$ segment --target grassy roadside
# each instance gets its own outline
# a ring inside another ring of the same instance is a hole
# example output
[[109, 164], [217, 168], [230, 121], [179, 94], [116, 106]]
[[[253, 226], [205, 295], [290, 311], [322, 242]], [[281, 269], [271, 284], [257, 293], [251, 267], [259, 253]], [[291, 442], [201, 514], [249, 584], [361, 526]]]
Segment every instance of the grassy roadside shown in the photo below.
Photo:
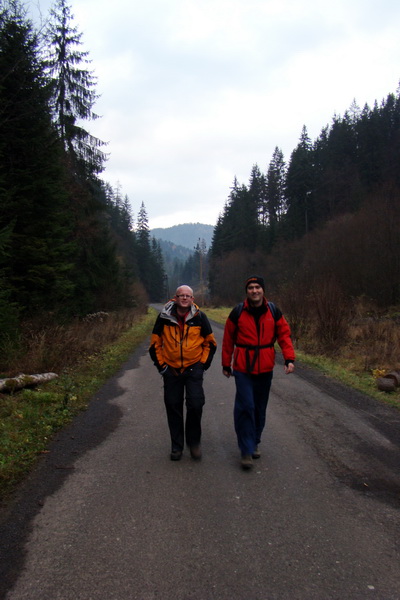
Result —
[[5, 501], [15, 487], [29, 472], [40, 454], [45, 452], [53, 435], [72, 420], [76, 414], [87, 407], [89, 401], [95, 393], [118, 369], [128, 358], [139, 344], [149, 335], [154, 322], [156, 313], [152, 308], [146, 314], [136, 319], [131, 327], [120, 335], [116, 340], [93, 353], [84, 355], [76, 364], [65, 369], [57, 379], [32, 389], [26, 389], [14, 394], [0, 394], [0, 501]]
[[[349, 361], [348, 356], [341, 356], [340, 353], [333, 359], [326, 356], [308, 354], [297, 349], [296, 352], [297, 359], [306, 365], [318, 370], [327, 376], [368, 395], [382, 402], [400, 409], [400, 388], [393, 392], [388, 393], [378, 390], [376, 384], [376, 375], [380, 375], [378, 366], [375, 371], [360, 370], [353, 362]], [[216, 321], [217, 323], [224, 324], [232, 308], [222, 307], [220, 308], [206, 308], [205, 311], [209, 319]]]
[[[74, 363], [63, 369], [58, 379], [32, 389], [25, 389], [14, 394], [0, 394], [0, 501], [5, 501], [15, 488], [29, 472], [40, 454], [46, 452], [49, 443], [55, 433], [70, 422], [79, 411], [84, 410], [95, 393], [120, 367], [136, 348], [150, 333], [157, 313], [154, 309], [150, 308], [146, 314], [136, 318], [114, 336], [100, 348], [99, 339], [105, 339], [106, 331], [97, 326], [81, 335], [87, 350], [89, 334], [93, 334], [92, 350], [83, 352], [77, 350], [77, 358]], [[400, 390], [388, 394], [378, 390], [373, 372], [355, 368], [353, 363], [344, 356], [337, 355], [333, 360], [324, 356], [307, 354], [297, 350], [298, 360], [305, 364], [322, 372], [326, 375], [385, 403], [400, 408]], [[205, 312], [212, 321], [224, 324], [231, 309], [227, 307], [221, 308], [205, 308]], [[110, 323], [108, 329], [115, 331], [115, 323]], [[57, 355], [65, 351], [59, 349]]]

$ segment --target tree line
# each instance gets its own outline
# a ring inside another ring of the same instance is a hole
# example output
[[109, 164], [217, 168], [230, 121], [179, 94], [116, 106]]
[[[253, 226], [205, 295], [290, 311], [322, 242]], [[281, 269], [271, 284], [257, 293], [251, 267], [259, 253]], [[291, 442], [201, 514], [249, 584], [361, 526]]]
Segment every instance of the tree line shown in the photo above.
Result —
[[240, 184], [235, 178], [228, 198], [217, 222], [209, 255], [209, 279], [211, 296], [214, 302], [232, 302], [243, 294], [242, 283], [248, 272], [260, 272], [266, 277], [269, 293], [276, 294], [283, 292], [287, 302], [306, 304], [308, 298], [315, 298], [317, 289], [335, 289], [337, 302], [362, 296], [385, 308], [400, 302], [400, 150], [400, 90], [370, 108], [367, 104], [361, 110], [354, 101], [343, 116], [335, 115], [330, 124], [323, 128], [316, 140], [312, 142], [304, 125], [297, 145], [286, 164], [282, 151], [277, 146], [264, 173], [257, 164], [252, 167], [248, 184]]
[[82, 50], [82, 36], [75, 25], [67, 0], [57, 0], [50, 12], [46, 25], [40, 30], [35, 28], [24, 7], [18, 0], [4, 0], [0, 5], [0, 330], [2, 338], [16, 334], [20, 321], [44, 314], [67, 318], [73, 315], [82, 315], [99, 310], [111, 310], [143, 304], [149, 299], [158, 300], [163, 296], [164, 274], [162, 255], [158, 243], [150, 237], [145, 205], [141, 205], [134, 224], [128, 197], [100, 178], [107, 159], [106, 144], [92, 135], [86, 127], [87, 122], [99, 118], [94, 111], [96, 99], [96, 78], [90, 68], [88, 53]]
[[299, 299], [301, 304], [318, 289], [335, 289], [339, 299], [364, 295], [384, 307], [400, 302], [399, 162], [400, 156], [400, 91], [373, 105], [360, 109], [355, 102], [343, 116], [335, 115], [314, 142], [310, 140], [305, 126], [287, 164], [278, 146], [264, 172], [255, 164], [245, 185], [234, 179], [228, 198], [216, 224], [211, 249], [206, 253], [203, 240], [194, 241], [194, 254], [183, 264], [177, 264], [168, 283], [160, 244], [150, 236], [145, 205], [140, 206], [135, 223], [127, 196], [101, 178], [107, 159], [107, 144], [91, 135], [85, 123], [95, 120], [96, 81], [67, 0], [56, 0], [44, 29], [36, 30], [19, 0], [2, 0], [0, 8], [0, 333], [3, 339], [17, 331], [20, 321], [44, 314], [60, 318], [145, 304], [147, 300], [160, 301], [182, 281], [203, 288], [208, 279], [211, 302], [231, 303], [243, 295], [242, 282], [249, 272], [260, 272], [266, 277], [269, 293], [284, 291], [287, 302]]

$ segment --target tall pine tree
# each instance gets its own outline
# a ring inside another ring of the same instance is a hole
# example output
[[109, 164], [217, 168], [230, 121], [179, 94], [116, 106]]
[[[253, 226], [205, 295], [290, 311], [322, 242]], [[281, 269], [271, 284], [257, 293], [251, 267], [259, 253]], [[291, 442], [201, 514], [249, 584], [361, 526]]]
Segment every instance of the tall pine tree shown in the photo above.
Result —
[[314, 178], [313, 159], [313, 151], [312, 144], [305, 126], [304, 125], [297, 147], [293, 150], [287, 172], [286, 183], [286, 189], [288, 210], [286, 222], [288, 226], [288, 231], [289, 237], [300, 237], [307, 234], [312, 228], [314, 216], [313, 203]]
[[92, 71], [88, 70], [87, 65], [91, 62], [88, 58], [89, 53], [80, 49], [82, 35], [73, 24], [73, 16], [66, 0], [58, 0], [50, 13], [50, 19], [46, 34], [49, 52], [46, 62], [47, 69], [52, 85], [52, 105], [55, 122], [65, 149], [78, 172], [83, 172], [87, 178], [102, 172], [106, 156], [101, 149], [104, 143], [90, 134], [80, 122], [99, 118], [93, 110], [93, 108], [98, 96], [95, 90], [96, 79]]
[[9, 255], [3, 272], [12, 297], [24, 312], [34, 313], [44, 309], [51, 310], [66, 305], [73, 292], [73, 285], [70, 278], [75, 247], [70, 241], [71, 219], [66, 218], [67, 203], [61, 145], [50, 118], [49, 101], [49, 92], [42, 63], [40, 59], [38, 38], [20, 3], [13, 0], [1, 13], [0, 30], [0, 160], [0, 228], [7, 227], [12, 231], [9, 241]]
[[266, 178], [266, 201], [268, 218], [267, 220], [270, 226], [275, 226], [281, 219], [286, 210], [285, 199], [285, 182], [286, 170], [283, 153], [278, 147], [276, 147], [269, 165]]

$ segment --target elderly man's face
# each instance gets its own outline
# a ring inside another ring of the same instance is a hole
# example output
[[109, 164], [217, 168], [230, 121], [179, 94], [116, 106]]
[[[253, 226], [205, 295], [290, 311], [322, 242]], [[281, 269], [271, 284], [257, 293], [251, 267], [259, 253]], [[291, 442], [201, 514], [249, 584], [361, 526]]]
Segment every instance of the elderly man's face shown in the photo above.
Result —
[[192, 304], [194, 299], [193, 295], [193, 291], [187, 286], [181, 286], [177, 291], [174, 299], [178, 307], [185, 309], [185, 308], [189, 308]]

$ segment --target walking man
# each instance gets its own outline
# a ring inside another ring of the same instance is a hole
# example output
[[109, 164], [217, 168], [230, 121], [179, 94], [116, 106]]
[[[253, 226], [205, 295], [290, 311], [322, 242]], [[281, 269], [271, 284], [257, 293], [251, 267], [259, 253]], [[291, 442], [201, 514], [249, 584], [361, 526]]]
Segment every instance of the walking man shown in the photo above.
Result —
[[[201, 420], [205, 397], [203, 387], [203, 375], [210, 365], [216, 350], [216, 341], [207, 317], [194, 302], [193, 291], [188, 285], [181, 285], [176, 291], [174, 298], [166, 304], [156, 320], [151, 337], [149, 352], [154, 364], [163, 377], [164, 385], [164, 400], [171, 440], [171, 460], [181, 460], [185, 440], [193, 459], [200, 460], [202, 455], [201, 444]], [[184, 419], [184, 409], [185, 391], [186, 393], [186, 419]]]
[[[236, 392], [234, 410], [234, 424], [241, 455], [241, 467], [247, 470], [253, 468], [253, 459], [260, 458], [259, 446], [266, 419], [266, 413], [275, 362], [275, 341], [279, 342], [285, 362], [284, 371], [288, 374], [294, 371], [295, 354], [290, 335], [289, 325], [279, 309], [272, 303], [267, 301], [264, 295], [265, 289], [264, 278], [257, 276], [252, 276], [245, 281], [246, 300], [233, 308], [225, 324], [222, 351], [222, 368], [224, 376], [229, 377], [233, 374], [235, 378]], [[234, 355], [233, 372], [231, 368], [232, 355]]]

